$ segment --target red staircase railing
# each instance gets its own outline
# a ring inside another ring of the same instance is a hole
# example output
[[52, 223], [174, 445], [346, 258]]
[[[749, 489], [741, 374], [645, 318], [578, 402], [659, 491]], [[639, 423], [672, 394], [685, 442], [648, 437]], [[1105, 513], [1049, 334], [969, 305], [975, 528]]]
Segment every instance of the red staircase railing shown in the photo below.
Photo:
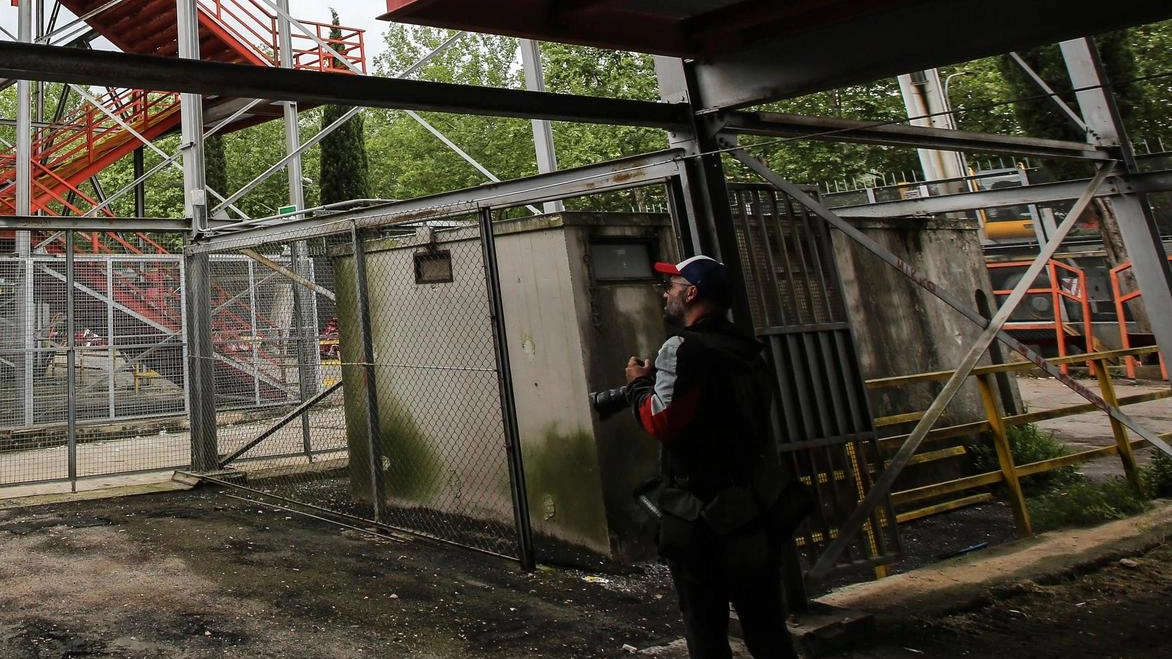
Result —
[[[1138, 287], [1126, 293], [1122, 293], [1121, 279], [1124, 273], [1132, 269], [1132, 262], [1126, 262], [1110, 269], [1110, 276], [1117, 320], [1122, 348], [1127, 349], [1132, 348], [1132, 335], [1128, 328], [1128, 323], [1126, 317], [1126, 303], [1142, 298], [1142, 294]], [[1125, 367], [1128, 378], [1135, 379], [1137, 370], [1137, 360], [1130, 356], [1125, 358]], [[1161, 371], [1161, 376], [1164, 380], [1168, 379], [1167, 365], [1163, 353], [1159, 351], [1157, 354]], [[1172, 255], [1167, 259], [1172, 262]]]
[[[1043, 313], [1045, 317], [1032, 320], [1011, 320], [1005, 324], [1005, 329], [1036, 330], [1053, 330], [1059, 357], [1068, 356], [1068, 334], [1073, 332], [1072, 326], [1077, 324], [1064, 319], [1064, 301], [1068, 300], [1078, 305], [1081, 313], [1081, 331], [1084, 338], [1084, 348], [1086, 352], [1093, 352], [1094, 335], [1092, 329], [1090, 306], [1084, 270], [1056, 260], [1049, 260], [1045, 269], [1045, 280], [1050, 285], [1036, 286], [1033, 281], [1018, 309], [1029, 308], [1030, 299], [1042, 296], [1048, 303], [1048, 310]], [[1034, 263], [1030, 260], [987, 264], [990, 270], [1014, 268], [1026, 269]], [[1005, 297], [1012, 293], [1012, 288], [993, 290], [994, 295], [998, 298]], [[1069, 369], [1065, 364], [1060, 367], [1065, 374]], [[1088, 362], [1088, 366], [1093, 370], [1094, 365]]]
[[[33, 187], [32, 210], [58, 216], [64, 210], [79, 215], [83, 210], [65, 202], [62, 192], [72, 192], [85, 198], [77, 185], [139, 146], [138, 138], [124, 127], [124, 123], [142, 136], [151, 139], [173, 129], [179, 122], [178, 95], [137, 90], [107, 91], [98, 99], [105, 110], [87, 103], [62, 119], [34, 132], [32, 145]], [[0, 203], [7, 209], [14, 209], [16, 166], [14, 154], [0, 160]]]
[[[137, 90], [109, 91], [98, 99], [100, 108], [88, 103], [61, 120], [35, 132], [31, 159], [44, 167], [37, 170], [32, 210], [53, 215], [80, 211], [62, 202], [63, 191], [78, 194], [81, 182], [140, 146], [137, 138], [109, 115], [113, 114], [147, 139], [155, 139], [179, 126], [178, 94]], [[257, 0], [200, 0], [198, 5], [205, 58], [226, 61], [246, 60], [257, 65], [279, 64], [278, 16]], [[294, 68], [327, 71], [347, 70], [334, 59], [345, 60], [365, 73], [365, 52], [363, 31], [339, 26], [340, 38], [329, 38], [333, 25], [310, 21], [298, 21], [328, 48], [299, 30], [291, 30]], [[172, 0], [141, 0], [144, 18], [131, 13], [133, 3], [128, 0], [89, 18], [89, 22], [129, 52], [159, 53], [161, 49], [174, 47], [174, 38], [163, 38], [168, 31], [155, 29], [148, 35], [138, 34], [139, 25], [158, 23], [168, 13], [174, 25], [175, 5]], [[15, 213], [15, 153], [0, 154], [0, 212]], [[63, 0], [63, 4], [81, 16], [104, 4], [101, 0]]]
[[[270, 64], [279, 66], [280, 52], [278, 37], [278, 15], [270, 10], [266, 5], [255, 0], [200, 0], [199, 7], [204, 14], [213, 20], [215, 25], [238, 43], [247, 45]], [[363, 30], [339, 26], [340, 38], [330, 39], [332, 24], [299, 20], [301, 25], [314, 32], [316, 40], [296, 28], [291, 30], [293, 68], [319, 71], [345, 69], [332, 63], [335, 57], [345, 60], [365, 74], [365, 48]], [[330, 50], [323, 48], [318, 41], [329, 44]]]

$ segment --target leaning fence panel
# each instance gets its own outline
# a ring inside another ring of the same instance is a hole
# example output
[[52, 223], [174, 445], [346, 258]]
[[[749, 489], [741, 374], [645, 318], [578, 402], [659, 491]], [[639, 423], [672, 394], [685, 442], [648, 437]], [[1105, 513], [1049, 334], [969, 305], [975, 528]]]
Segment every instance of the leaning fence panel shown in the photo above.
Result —
[[[246, 473], [248, 488], [308, 506], [500, 554], [513, 554], [515, 538], [496, 364], [481, 245], [474, 218], [455, 218], [437, 226], [400, 226], [355, 234], [343, 233], [302, 241], [296, 236], [213, 257], [213, 295], [224, 295], [212, 310], [223, 315], [212, 329], [228, 327], [227, 317], [247, 318], [254, 333], [240, 348], [249, 347], [254, 387], [224, 394], [226, 378], [217, 377], [220, 464]], [[367, 307], [370, 320], [364, 324], [359, 311]], [[223, 354], [225, 341], [218, 341], [217, 359]], [[366, 340], [374, 359], [364, 358]]]

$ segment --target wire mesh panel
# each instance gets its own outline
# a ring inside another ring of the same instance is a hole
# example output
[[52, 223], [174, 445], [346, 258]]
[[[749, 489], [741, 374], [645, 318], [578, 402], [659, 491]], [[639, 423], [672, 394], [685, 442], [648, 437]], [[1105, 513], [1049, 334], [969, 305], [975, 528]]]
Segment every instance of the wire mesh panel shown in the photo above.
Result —
[[[779, 396], [775, 423], [782, 453], [815, 489], [820, 506], [799, 532], [799, 543], [811, 558], [838, 535], [838, 527], [854, 510], [870, 488], [872, 474], [878, 470], [878, 447], [839, 282], [827, 227], [790, 198], [769, 186], [735, 185], [729, 188], [740, 255], [756, 332], [767, 345], [775, 367]], [[842, 566], [887, 563], [898, 557], [899, 539], [890, 506], [878, 508], [846, 553]]]
[[[43, 239], [32, 256], [0, 258], [0, 315], [5, 325], [3, 347], [3, 383], [0, 388], [0, 486], [165, 470], [189, 464], [189, 447], [186, 437], [186, 398], [184, 388], [181, 263], [178, 256], [164, 254], [140, 255], [126, 236], [79, 241], [77, 251], [97, 249], [101, 254], [75, 253], [71, 266], [56, 238]], [[120, 253], [106, 243], [125, 246]]]
[[[307, 332], [298, 319], [298, 280], [312, 280], [312, 270], [297, 275], [291, 268], [288, 246], [277, 246], [264, 252], [250, 251], [250, 255], [225, 255], [214, 258], [212, 264], [212, 341], [215, 358], [216, 397], [218, 407], [249, 407], [270, 404], [287, 404], [297, 400], [302, 371], [313, 366], [299, 364], [298, 357], [303, 342], [316, 343], [316, 332], [311, 321]], [[314, 379], [313, 372], [305, 372], [306, 377]]]
[[26, 361], [37, 356], [31, 353], [35, 345], [30, 332], [34, 326], [30, 294], [31, 290], [31, 263], [26, 260], [4, 257], [0, 262], [0, 426], [7, 427], [22, 425], [31, 421], [31, 384], [25, 376], [26, 370], [34, 368]]
[[[213, 258], [213, 290], [238, 291], [249, 281], [256, 292], [257, 344], [284, 364], [273, 376], [291, 402], [275, 406], [262, 381], [260, 397], [227, 396], [217, 372], [218, 449], [223, 465], [246, 472], [249, 487], [302, 504], [427, 535], [498, 554], [514, 555], [515, 538], [498, 379], [481, 241], [475, 218], [457, 218], [426, 226], [398, 226], [361, 234], [357, 250], [349, 233], [298, 241], [296, 236]], [[247, 294], [216, 303], [240, 318]], [[363, 353], [368, 339], [374, 358], [368, 362]], [[360, 310], [369, 308], [369, 324], [365, 326]], [[252, 362], [259, 371], [266, 362]]]

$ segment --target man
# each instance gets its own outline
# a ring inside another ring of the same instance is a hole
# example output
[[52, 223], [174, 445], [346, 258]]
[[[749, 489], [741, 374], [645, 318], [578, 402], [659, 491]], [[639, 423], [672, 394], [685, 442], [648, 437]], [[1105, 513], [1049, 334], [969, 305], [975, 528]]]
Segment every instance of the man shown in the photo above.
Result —
[[694, 659], [730, 659], [728, 640], [729, 604], [736, 608], [747, 647], [755, 659], [797, 658], [787, 628], [781, 584], [780, 543], [787, 540], [789, 531], [774, 532], [767, 513], [775, 508], [784, 481], [767, 426], [773, 385], [759, 342], [733, 325], [726, 316], [733, 295], [725, 266], [702, 254], [676, 264], [656, 263], [655, 270], [669, 276], [664, 285], [665, 317], [680, 329], [662, 345], [653, 365], [632, 356], [626, 367], [627, 393], [636, 417], [646, 432], [661, 443], [661, 486], [657, 502], [662, 513], [658, 549], [668, 563], [679, 599], [690, 656]]

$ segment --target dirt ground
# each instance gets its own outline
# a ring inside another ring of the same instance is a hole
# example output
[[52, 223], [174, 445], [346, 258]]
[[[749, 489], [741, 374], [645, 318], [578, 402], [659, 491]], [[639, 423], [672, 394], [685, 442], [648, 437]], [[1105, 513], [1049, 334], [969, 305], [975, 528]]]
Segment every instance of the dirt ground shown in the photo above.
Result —
[[[652, 563], [621, 573], [544, 568], [526, 575], [513, 562], [419, 540], [378, 538], [230, 496], [230, 491], [202, 488], [191, 491], [0, 510], [0, 657], [16, 659], [71, 657], [289, 657], [476, 657], [618, 657], [678, 640], [682, 631], [664, 567]], [[1170, 625], [1167, 602], [1172, 600], [1172, 546], [1162, 544], [1135, 556], [1133, 568], [1112, 562], [1084, 574], [1043, 583], [1025, 581], [946, 615], [923, 617], [908, 613], [880, 617], [877, 636], [853, 650], [834, 655], [846, 659], [987, 656], [1020, 657], [1165, 657]], [[679, 647], [654, 653], [657, 657], [684, 657]]]
[[0, 657], [15, 659], [70, 657], [262, 657], [303, 658], [410, 657], [589, 657], [622, 655], [622, 645], [645, 647], [678, 637], [677, 620], [664, 569], [653, 565], [627, 576], [544, 569], [526, 575], [515, 562], [418, 540], [382, 539], [228, 496], [225, 492], [203, 488], [191, 491], [0, 511]]
[[1024, 581], [1005, 591], [994, 593], [971, 608], [940, 617], [924, 618], [914, 616], [879, 620], [878, 634], [859, 649], [834, 655], [843, 659], [890, 659], [914, 657], [1018, 657], [1036, 659], [1066, 659], [1075, 657], [1152, 659], [1169, 656], [1168, 641], [1172, 628], [1168, 604], [1172, 597], [1172, 545], [1163, 544], [1147, 552], [1112, 563], [1095, 570], [1050, 582]]

